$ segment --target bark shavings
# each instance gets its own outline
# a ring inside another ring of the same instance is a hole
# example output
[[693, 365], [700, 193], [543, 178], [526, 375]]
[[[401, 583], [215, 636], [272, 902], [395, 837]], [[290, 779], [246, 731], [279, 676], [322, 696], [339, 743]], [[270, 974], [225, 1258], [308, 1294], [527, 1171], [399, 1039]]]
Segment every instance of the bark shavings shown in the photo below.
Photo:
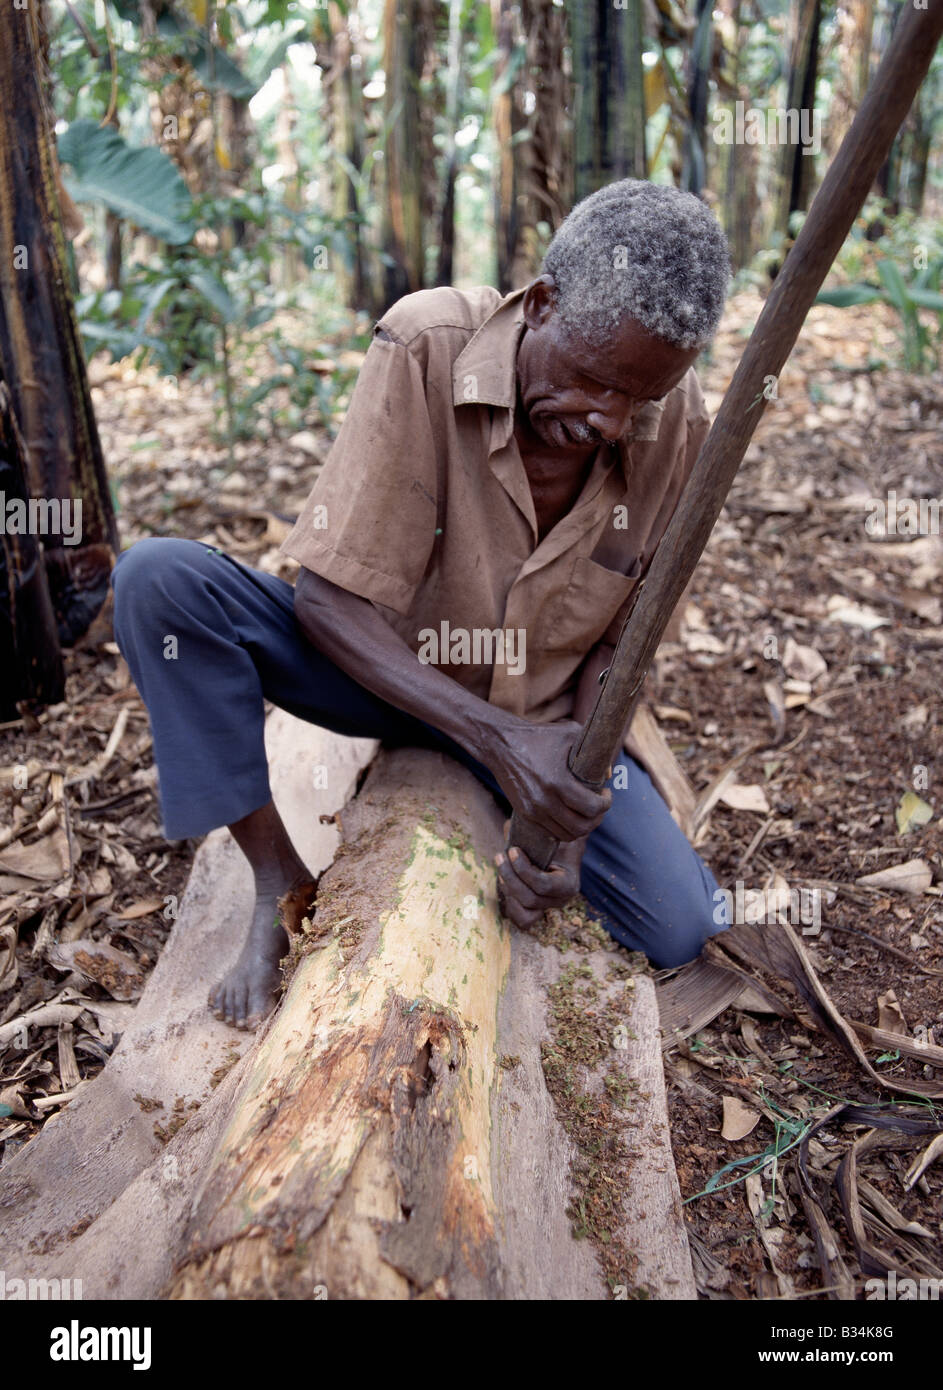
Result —
[[[648, 1299], [652, 1290], [637, 1281], [638, 1258], [624, 1240], [623, 1193], [631, 1180], [633, 1108], [644, 1098], [624, 1065], [632, 1035], [630, 1027], [637, 957], [617, 948], [601, 927], [590, 919], [583, 903], [562, 912], [547, 913], [540, 927], [541, 938], [561, 952], [573, 950], [577, 958], [563, 967], [548, 988], [550, 1036], [540, 1046], [543, 1071], [558, 1117], [576, 1149], [571, 1169], [572, 1195], [567, 1211], [575, 1237], [592, 1241], [611, 1290], [623, 1285], [629, 1298]], [[600, 954], [600, 932], [606, 943], [607, 955]]]

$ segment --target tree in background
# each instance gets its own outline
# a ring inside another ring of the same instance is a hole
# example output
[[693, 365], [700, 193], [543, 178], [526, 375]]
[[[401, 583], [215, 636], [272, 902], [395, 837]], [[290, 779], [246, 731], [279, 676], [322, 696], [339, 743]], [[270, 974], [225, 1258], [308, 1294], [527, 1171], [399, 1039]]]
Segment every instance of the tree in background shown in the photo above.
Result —
[[[785, 105], [788, 111], [814, 111], [816, 107], [816, 87], [819, 71], [819, 45], [822, 10], [821, 0], [797, 0], [792, 16], [789, 72]], [[782, 145], [781, 179], [776, 229], [783, 238], [789, 235], [792, 214], [806, 211], [811, 201], [815, 177], [814, 159], [807, 154], [804, 146], [795, 139]]]
[[[730, 247], [732, 264], [735, 273], [748, 265], [754, 248], [754, 229], [759, 207], [757, 179], [757, 150], [754, 145], [721, 146], [724, 155], [720, 171], [724, 195], [717, 210], [721, 214]], [[742, 20], [745, 5], [744, 0], [733, 0], [730, 17], [729, 67], [720, 71], [719, 82], [729, 97], [728, 108], [734, 112], [738, 101], [744, 101], [748, 95], [743, 79], [745, 62], [744, 50], [749, 41], [750, 29]]]
[[12, 668], [5, 666], [2, 702], [7, 710], [19, 699], [36, 698], [36, 672], [45, 671], [55, 691], [58, 660], [49, 623], [42, 620], [27, 649], [22, 646], [24, 627], [15, 607], [22, 597], [38, 615], [44, 610], [38, 566], [44, 569], [60, 641], [71, 645], [86, 629], [107, 595], [109, 574], [119, 542], [68, 283], [67, 257], [57, 191], [57, 169], [46, 90], [46, 34], [39, 4], [8, 12], [0, 55], [0, 269], [0, 375], [4, 384], [3, 456], [14, 494], [55, 503], [61, 521], [63, 504], [81, 502], [81, 526], [75, 544], [65, 545], [62, 528], [54, 532], [55, 511], [43, 510], [47, 526], [41, 550], [24, 539], [4, 548], [8, 605], [3, 615], [7, 650], [12, 645], [18, 656]]
[[698, 196], [707, 183], [706, 130], [709, 82], [712, 64], [713, 33], [712, 18], [713, 0], [696, 0], [696, 23], [689, 60], [687, 104], [689, 116], [684, 130], [680, 187]]
[[[0, 540], [0, 721], [15, 720], [22, 708], [39, 707], [60, 701], [64, 696], [65, 676], [55, 616], [46, 575], [41, 540], [29, 531], [9, 531], [4, 524]], [[19, 430], [7, 385], [0, 379], [0, 492], [6, 517], [11, 505], [27, 508], [31, 495], [26, 447]]]
[[565, 11], [551, 0], [524, 0], [519, 7], [510, 0], [493, 0], [492, 10], [498, 56], [492, 100], [492, 116], [497, 160], [494, 197], [498, 287], [505, 293], [524, 284], [536, 274], [545, 245], [571, 206], [569, 145], [570, 121], [568, 112], [570, 89], [567, 73]]
[[403, 295], [418, 290], [426, 283], [425, 262], [423, 157], [425, 152], [420, 92], [432, 31], [431, 0], [384, 0], [384, 70], [386, 81], [384, 104], [386, 135], [383, 157], [382, 252], [384, 263], [382, 303], [377, 314]]
[[572, 61], [574, 200], [579, 201], [605, 184], [622, 177], [646, 178], [647, 168], [645, 138], [646, 117], [642, 55], [643, 46], [642, 0], [627, 0], [618, 9], [608, 0], [570, 0], [568, 7]]
[[[367, 189], [362, 173], [365, 143], [363, 89], [355, 3], [344, 7], [332, 0], [316, 21], [314, 32], [318, 65], [321, 69], [325, 124], [332, 156], [329, 176], [332, 217], [337, 225], [345, 227], [346, 254], [334, 256], [334, 270], [343, 300], [352, 309], [368, 308], [380, 299], [379, 291], [370, 288], [363, 235], [366, 213]], [[299, 167], [291, 145], [291, 131], [280, 112], [280, 127], [284, 137], [280, 152], [281, 163]]]

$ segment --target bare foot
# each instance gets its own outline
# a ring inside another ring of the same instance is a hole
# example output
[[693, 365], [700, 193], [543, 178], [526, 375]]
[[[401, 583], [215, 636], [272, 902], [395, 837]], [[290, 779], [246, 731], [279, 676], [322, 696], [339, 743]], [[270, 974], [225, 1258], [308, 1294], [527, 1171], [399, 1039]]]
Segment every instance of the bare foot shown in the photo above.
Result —
[[276, 1002], [281, 984], [280, 960], [287, 954], [289, 939], [281, 920], [278, 903], [285, 889], [285, 885], [279, 890], [258, 888], [253, 916], [248, 935], [236, 964], [210, 993], [208, 1005], [216, 1018], [240, 1029], [253, 1031], [271, 1011]]

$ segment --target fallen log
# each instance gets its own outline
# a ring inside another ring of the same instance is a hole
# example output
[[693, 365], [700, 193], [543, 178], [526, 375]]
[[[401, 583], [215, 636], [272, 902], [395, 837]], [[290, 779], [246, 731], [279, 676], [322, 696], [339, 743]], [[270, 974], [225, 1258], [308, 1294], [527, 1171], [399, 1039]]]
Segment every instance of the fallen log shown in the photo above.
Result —
[[[0, 1249], [7, 1271], [83, 1278], [85, 1297], [259, 1298], [602, 1298], [695, 1296], [667, 1122], [653, 983], [605, 935], [576, 915], [562, 916], [538, 940], [507, 927], [497, 910], [493, 856], [502, 841], [501, 815], [489, 793], [464, 769], [435, 753], [403, 750], [379, 755], [359, 793], [339, 815], [344, 841], [319, 890], [317, 909], [294, 938], [290, 981], [279, 1009], [225, 1076], [180, 1112], [180, 1125], [81, 1231], [42, 1255], [30, 1251], [31, 1223], [20, 1223], [19, 1261]], [[195, 947], [182, 931], [173, 933], [177, 964]], [[86, 1105], [113, 1062], [74, 1104]], [[69, 1108], [57, 1121], [61, 1145], [70, 1124]], [[16, 1177], [30, 1179], [27, 1149]], [[100, 1141], [98, 1164], [115, 1162]], [[125, 1058], [124, 1090], [134, 1088]]]
[[[537, 960], [557, 951], [513, 935], [497, 909], [492, 858], [502, 844], [502, 817], [492, 797], [464, 770], [440, 755], [411, 750], [382, 755], [359, 796], [341, 816], [345, 849], [322, 883], [316, 911], [294, 939], [297, 964], [281, 1009], [255, 1055], [183, 1236], [185, 1256], [169, 1288], [171, 1297], [272, 1297], [406, 1298], [601, 1297], [607, 1293], [601, 1270], [589, 1250], [575, 1241], [567, 1214], [571, 1154], [540, 1075], [540, 1026], [523, 1036], [516, 1015], [524, 992], [539, 1015]], [[691, 1294], [676, 1193], [667, 1182], [645, 1182], [645, 1203], [654, 1245], [665, 1241], [674, 1220], [677, 1240], [647, 1273], [664, 1296]], [[614, 1149], [607, 1180], [622, 1188], [606, 1243], [612, 1246], [611, 1285], [636, 1288], [638, 1270], [623, 1229], [629, 1219], [620, 1197], [639, 1196], [639, 1179]], [[658, 1058], [654, 1008], [649, 1009], [638, 1054]], [[655, 1073], [623, 1074], [625, 1091], [660, 1080], [660, 1060]], [[639, 1012], [634, 999], [622, 1022], [627, 1054], [631, 1017]], [[604, 1047], [619, 1058], [618, 1021]], [[628, 1093], [623, 1129], [637, 1120]], [[601, 1023], [591, 1015], [575, 1021], [590, 1032]], [[660, 1157], [674, 1176], [665, 1133]], [[613, 1109], [604, 1089], [595, 1104]], [[597, 968], [612, 955], [598, 947]], [[598, 978], [587, 962], [583, 979]]]

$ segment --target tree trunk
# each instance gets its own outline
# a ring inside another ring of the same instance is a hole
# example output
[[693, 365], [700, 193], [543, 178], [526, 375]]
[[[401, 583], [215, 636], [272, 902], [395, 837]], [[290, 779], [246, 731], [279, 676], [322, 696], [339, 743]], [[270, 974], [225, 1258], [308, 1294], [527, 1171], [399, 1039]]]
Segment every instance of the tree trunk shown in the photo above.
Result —
[[[224, 90], [218, 93], [220, 142], [226, 158], [220, 181], [225, 194], [234, 195], [249, 191], [255, 178], [253, 159], [253, 128], [248, 100]], [[245, 245], [248, 226], [244, 218], [236, 216], [230, 220], [229, 229], [233, 246]], [[229, 52], [234, 62], [238, 62], [237, 49]]]
[[570, 0], [568, 7], [571, 39], [574, 119], [574, 194], [577, 201], [618, 178], [646, 178], [644, 81], [642, 64], [643, 30], [641, 0], [625, 0], [616, 8], [610, 0]]
[[31, 495], [63, 504], [81, 501], [80, 539], [66, 547], [63, 533], [43, 535], [44, 561], [61, 640], [68, 645], [84, 632], [107, 596], [109, 575], [118, 538], [82, 351], [69, 290], [65, 245], [56, 191], [56, 169], [49, 114], [43, 95], [43, 40], [38, 5], [12, 13], [0, 51], [0, 185], [7, 195], [0, 202], [0, 371], [8, 386], [15, 416], [25, 438]]
[[[234, 1102], [184, 1235], [185, 1257], [167, 1292], [172, 1297], [310, 1297], [388, 1299], [594, 1296], [592, 1272], [576, 1254], [560, 1201], [564, 1165], [544, 1166], [562, 1139], [544, 1102], [534, 1108], [534, 1087], [540, 1087], [533, 980], [524, 988], [510, 928], [497, 911], [491, 857], [502, 846], [501, 815], [491, 796], [467, 772], [437, 754], [406, 750], [381, 756], [361, 793], [342, 815], [344, 851], [322, 881], [313, 918], [296, 939], [298, 962], [283, 1004]], [[625, 1235], [631, 1209], [659, 1210], [664, 1269], [680, 1269], [683, 1289], [686, 1251], [671, 1199], [647, 1187], [613, 1137], [613, 1108], [603, 1097], [640, 1079], [625, 1069], [635, 994], [623, 977], [608, 979], [609, 956], [586, 954], [585, 975], [604, 991], [595, 1010], [577, 1005], [568, 1028], [607, 1028], [595, 1077], [580, 1077], [567, 1048], [579, 1053], [569, 1034], [546, 1041], [543, 1063], [552, 1088], [556, 1067], [566, 1069], [566, 1086], [580, 1092], [598, 1090], [595, 1162], [625, 1193], [612, 1209], [603, 1266], [611, 1282], [633, 1287], [641, 1281]], [[553, 950], [536, 947], [557, 983], [556, 1006], [566, 1002]], [[647, 1041], [655, 1041], [654, 999]], [[518, 952], [529, 944], [515, 932]]]
[[569, 125], [567, 106], [569, 82], [565, 56], [566, 27], [564, 9], [552, 0], [523, 0], [522, 11], [527, 49], [527, 80], [533, 95], [533, 111], [529, 118], [529, 207], [534, 229], [534, 246], [531, 252], [530, 273], [537, 273], [542, 248], [537, 241], [538, 224], [544, 223], [551, 237], [563, 220], [572, 202]]
[[712, 19], [713, 0], [697, 0], [697, 22], [689, 58], [688, 87], [688, 118], [685, 128], [683, 147], [681, 188], [699, 196], [707, 181], [706, 144], [706, 123], [713, 34]]
[[8, 390], [0, 380], [0, 498], [3, 508], [0, 529], [0, 722], [17, 718], [19, 702], [39, 706], [57, 703], [64, 696], [64, 673], [53, 609], [49, 594], [39, 539], [28, 531], [7, 529], [11, 506], [27, 508], [30, 497], [26, 451], [14, 416]]
[[[886, 214], [893, 218], [900, 212], [900, 175], [903, 131], [896, 137], [885, 161], [875, 178], [875, 190], [887, 203]], [[890, 0], [881, 18], [880, 31], [881, 36], [878, 40], [878, 52], [882, 56], [893, 39], [897, 25], [905, 7], [901, 0]], [[877, 240], [883, 235], [885, 228], [883, 217], [879, 216], [868, 225], [868, 239]]]
[[[283, 170], [284, 196], [285, 205], [294, 212], [300, 212], [304, 202], [302, 182], [295, 146], [294, 132], [297, 121], [297, 107], [293, 90], [290, 64], [285, 62], [281, 69], [284, 95], [275, 119], [274, 132], [277, 159]], [[300, 249], [296, 244], [288, 243], [281, 251], [275, 271], [278, 286], [283, 289], [292, 289], [302, 276], [303, 261]], [[332, 180], [347, 179], [338, 165], [330, 171]]]
[[[342, 300], [352, 310], [369, 309], [374, 306], [377, 295], [369, 289], [364, 247], [364, 218], [367, 210], [363, 203], [360, 173], [364, 160], [364, 120], [361, 69], [356, 65], [357, 53], [350, 21], [351, 11], [331, 2], [318, 30], [317, 60], [323, 72], [322, 85], [328, 138], [334, 157], [325, 173], [325, 196], [330, 203], [334, 221], [343, 227], [348, 256], [343, 258], [334, 251], [330, 259]], [[297, 160], [285, 141], [286, 156], [297, 171]], [[286, 65], [286, 84], [291, 84]]]
[[523, 41], [519, 29], [519, 10], [512, 0], [492, 0], [492, 20], [498, 57], [495, 67], [494, 95], [492, 101], [492, 124], [497, 155], [494, 201], [494, 210], [497, 253], [498, 287], [504, 295], [513, 288], [513, 272], [520, 229], [520, 208], [524, 198], [522, 165], [526, 156], [521, 136], [526, 135], [526, 126], [521, 104]]
[[[797, 0], [789, 80], [785, 105], [788, 110], [803, 111], [814, 112], [818, 70], [819, 36], [821, 18], [821, 0]], [[779, 205], [777, 228], [784, 238], [788, 238], [790, 218], [794, 212], [807, 210], [812, 194], [814, 178], [814, 157], [805, 152], [807, 148], [797, 138], [783, 145]]]
[[[758, 203], [756, 146], [731, 143], [724, 147], [726, 197], [723, 210], [725, 229], [730, 246], [732, 266], [735, 272], [749, 264], [754, 250], [753, 235], [754, 221]], [[741, 22], [741, 0], [735, 0], [732, 16], [734, 24], [732, 80], [734, 102], [744, 99], [745, 94], [741, 90], [741, 53], [750, 36]]]
[[848, 130], [869, 83], [873, 27], [873, 0], [847, 0], [836, 12], [835, 19], [837, 30], [837, 60], [838, 77], [833, 87], [827, 120], [823, 133], [823, 143], [829, 159], [833, 157]]
[[[123, 221], [108, 208], [105, 213], [105, 269], [106, 287], [109, 291], [120, 290], [122, 278], [122, 243]], [[116, 112], [112, 111], [108, 124], [115, 130], [119, 130], [119, 121]]]
[[384, 109], [387, 132], [383, 164], [383, 196], [382, 247], [388, 259], [385, 269], [381, 311], [401, 297], [424, 286], [423, 185], [420, 86], [426, 46], [425, 18], [422, 0], [384, 0], [384, 69], [386, 80]]
[[900, 198], [902, 206], [918, 214], [922, 211], [926, 188], [931, 144], [932, 123], [926, 119], [919, 91], [909, 114], [904, 136], [905, 161], [900, 183]]
[[499, 160], [495, 189], [495, 219], [498, 260], [498, 287], [505, 293], [528, 283], [537, 273], [546, 245], [566, 214], [570, 204], [568, 160], [567, 76], [564, 63], [565, 29], [562, 10], [550, 0], [525, 0], [520, 8], [506, 0], [495, 0], [493, 7], [496, 42], [501, 56], [497, 65], [492, 120]]
[[455, 239], [455, 204], [456, 182], [459, 166], [458, 148], [455, 137], [461, 120], [464, 71], [464, 48], [465, 36], [462, 15], [462, 0], [449, 0], [445, 117], [447, 148], [442, 192], [438, 216], [438, 230], [439, 252], [436, 274], [436, 286], [452, 285], [454, 273]]

